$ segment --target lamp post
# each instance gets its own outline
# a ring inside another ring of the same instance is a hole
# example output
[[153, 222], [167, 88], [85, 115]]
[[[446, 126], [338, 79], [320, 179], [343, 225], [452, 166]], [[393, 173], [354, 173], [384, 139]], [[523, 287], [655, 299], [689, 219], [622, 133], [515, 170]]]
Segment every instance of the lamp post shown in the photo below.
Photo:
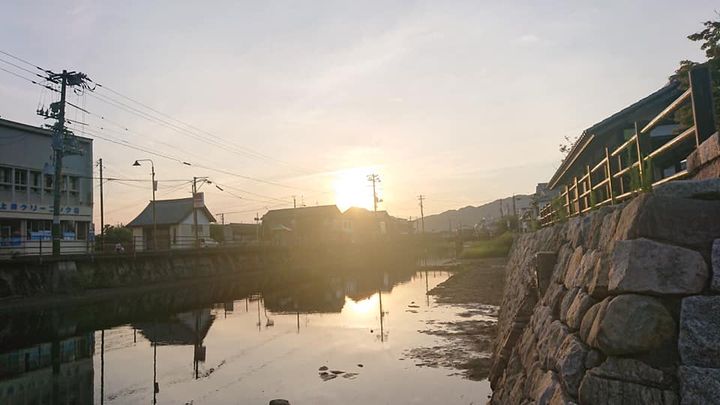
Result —
[[151, 166], [152, 190], [152, 209], [153, 231], [153, 249], [157, 250], [158, 247], [157, 242], [157, 233], [156, 210], [155, 208], [156, 202], [155, 194], [156, 190], [156, 186], [155, 175], [154, 162], [150, 159], [139, 159], [134, 162], [133, 166], [141, 166], [140, 162], [150, 162]]

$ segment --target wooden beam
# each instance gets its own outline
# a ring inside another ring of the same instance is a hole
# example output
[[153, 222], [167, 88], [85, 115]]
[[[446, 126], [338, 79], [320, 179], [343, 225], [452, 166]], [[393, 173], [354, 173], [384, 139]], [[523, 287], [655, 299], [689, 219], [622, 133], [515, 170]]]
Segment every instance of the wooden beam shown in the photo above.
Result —
[[715, 122], [713, 98], [712, 93], [712, 86], [709, 69], [705, 66], [700, 66], [693, 69], [689, 72], [690, 88], [691, 92], [693, 115], [696, 131], [696, 138], [697, 146], [708, 138], [717, 131]]

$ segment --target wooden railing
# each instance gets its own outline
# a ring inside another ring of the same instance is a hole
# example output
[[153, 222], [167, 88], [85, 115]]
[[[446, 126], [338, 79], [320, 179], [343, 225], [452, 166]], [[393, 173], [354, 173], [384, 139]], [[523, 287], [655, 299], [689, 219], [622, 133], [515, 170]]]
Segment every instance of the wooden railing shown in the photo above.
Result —
[[[656, 116], [646, 123], [636, 122], [633, 135], [622, 144], [613, 149], [605, 148], [605, 156], [593, 166], [585, 166], [583, 175], [573, 177], [556, 199], [540, 210], [540, 226], [551, 225], [566, 218], [582, 214], [601, 206], [616, 204], [632, 197], [642, 191], [667, 182], [687, 177], [689, 173], [686, 167], [671, 175], [657, 179], [652, 168], [652, 161], [675, 150], [694, 138], [691, 153], [706, 139], [715, 132], [714, 115], [709, 73], [706, 67], [700, 67], [689, 72], [690, 88], [672, 102]], [[653, 150], [650, 142], [650, 132], [673, 115], [680, 108], [689, 103], [692, 107], [693, 125]]]

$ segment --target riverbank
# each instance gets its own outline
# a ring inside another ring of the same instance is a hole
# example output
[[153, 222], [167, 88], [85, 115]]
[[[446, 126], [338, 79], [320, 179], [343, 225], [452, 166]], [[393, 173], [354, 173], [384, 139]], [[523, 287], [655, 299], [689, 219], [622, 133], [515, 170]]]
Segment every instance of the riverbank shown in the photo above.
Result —
[[407, 356], [417, 361], [416, 365], [422, 367], [442, 367], [456, 370], [455, 374], [461, 375], [468, 379], [478, 381], [486, 379], [488, 375], [494, 341], [497, 331], [497, 319], [505, 278], [505, 258], [461, 260], [456, 263], [458, 270], [450, 278], [429, 291], [428, 295], [434, 296], [435, 304], [455, 306], [460, 310], [459, 316], [463, 319], [449, 322], [427, 322], [427, 328], [418, 332], [439, 337], [438, 345], [417, 348], [410, 351]]

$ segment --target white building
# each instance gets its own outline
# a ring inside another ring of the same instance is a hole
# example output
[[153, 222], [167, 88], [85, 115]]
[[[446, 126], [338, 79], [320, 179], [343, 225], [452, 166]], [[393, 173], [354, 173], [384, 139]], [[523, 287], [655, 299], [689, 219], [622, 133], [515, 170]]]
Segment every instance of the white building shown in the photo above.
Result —
[[[133, 230], [133, 245], [136, 251], [151, 250], [160, 250], [195, 247], [195, 234], [193, 208], [193, 197], [187, 198], [155, 201], [155, 222], [153, 222], [153, 202], [149, 203], [141, 213], [126, 226]], [[216, 222], [210, 211], [203, 205], [197, 209], [198, 239], [202, 242], [210, 239], [210, 222]], [[153, 234], [154, 223], [158, 231], [155, 238]], [[152, 249], [156, 240], [158, 249]]]
[[[53, 165], [52, 131], [11, 121], [0, 119], [0, 256], [22, 254], [52, 254], [51, 232], [52, 223], [54, 170]], [[63, 158], [60, 216], [62, 233], [61, 252], [65, 254], [86, 252], [90, 247], [93, 200], [93, 160], [92, 139], [75, 137], [76, 142], [73, 146], [77, 153], [69, 154]]]

